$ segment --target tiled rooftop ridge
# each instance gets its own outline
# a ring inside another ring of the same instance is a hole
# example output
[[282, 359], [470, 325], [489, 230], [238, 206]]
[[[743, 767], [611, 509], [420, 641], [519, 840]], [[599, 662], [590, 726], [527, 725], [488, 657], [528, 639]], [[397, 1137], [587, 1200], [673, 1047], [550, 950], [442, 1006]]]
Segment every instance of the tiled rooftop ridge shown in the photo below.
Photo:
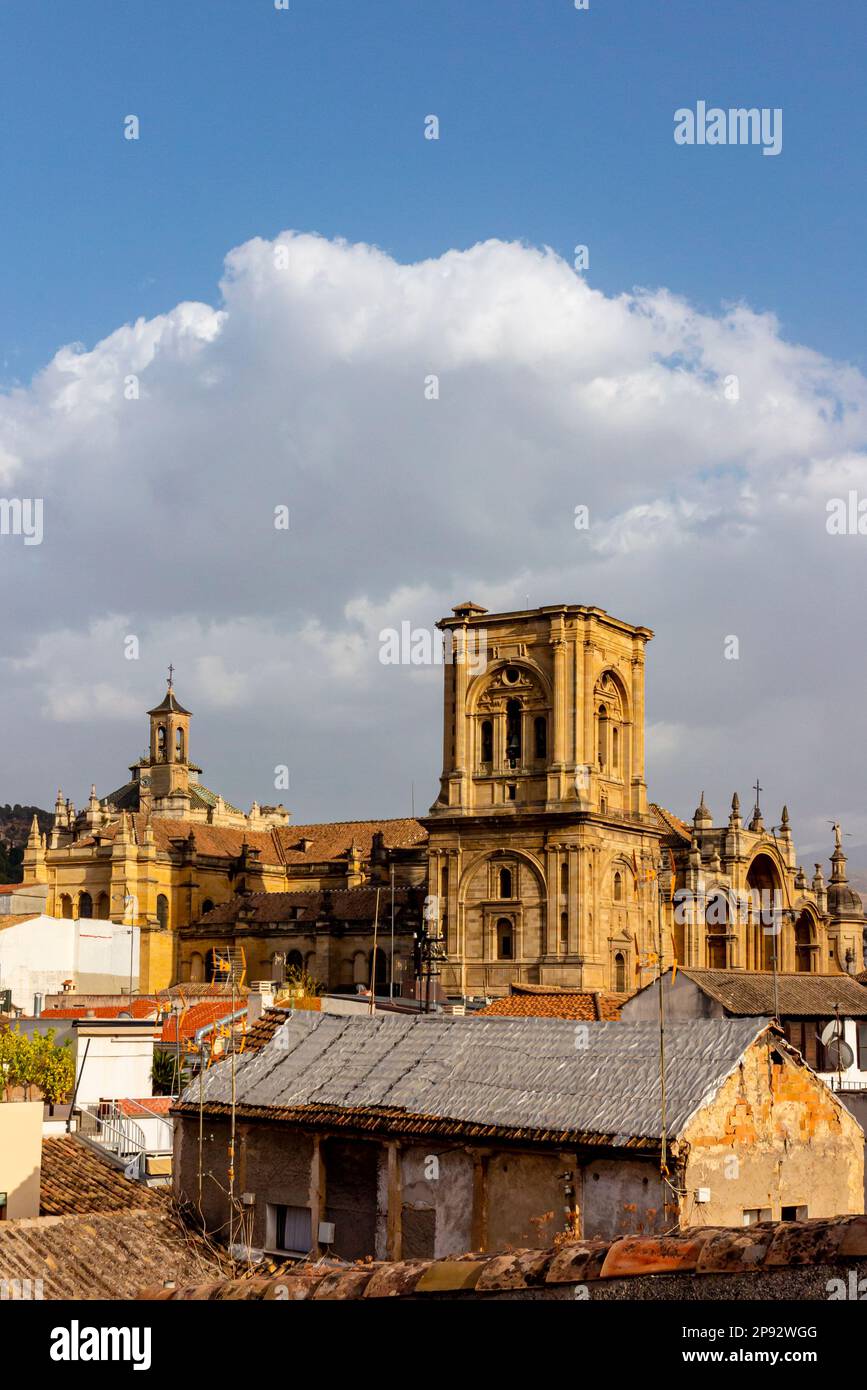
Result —
[[799, 1222], [766, 1222], [743, 1228], [698, 1228], [670, 1235], [641, 1235], [572, 1241], [544, 1250], [521, 1250], [447, 1258], [349, 1264], [294, 1264], [270, 1276], [227, 1280], [171, 1289], [147, 1288], [139, 1296], [155, 1300], [345, 1300], [365, 1298], [410, 1297], [460, 1292], [481, 1294], [540, 1289], [651, 1275], [730, 1275], [867, 1259], [867, 1215], [813, 1219]]

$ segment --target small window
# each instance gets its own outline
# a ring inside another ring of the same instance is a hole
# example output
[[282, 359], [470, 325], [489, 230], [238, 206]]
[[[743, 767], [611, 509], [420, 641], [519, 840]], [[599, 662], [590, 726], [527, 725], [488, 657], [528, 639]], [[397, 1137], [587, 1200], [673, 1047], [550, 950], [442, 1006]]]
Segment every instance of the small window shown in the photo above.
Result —
[[493, 724], [491, 720], [483, 720], [481, 727], [481, 752], [480, 761], [484, 764], [493, 764]]
[[213, 910], [214, 904], [211, 899], [207, 898], [202, 902], [201, 912], [203, 915]]
[[561, 901], [565, 904], [568, 900], [569, 874], [568, 863], [563, 862], [560, 867], [560, 885]]
[[623, 880], [620, 871], [614, 873], [613, 888], [613, 896], [615, 902], [621, 902], [623, 898]]
[[808, 1209], [806, 1205], [797, 1206], [793, 1205], [781, 1207], [781, 1221], [799, 1221], [808, 1219]]
[[537, 760], [545, 760], [547, 757], [547, 719], [543, 716], [535, 717], [534, 726], [535, 756]]
[[169, 908], [168, 898], [163, 894], [158, 894], [156, 902], [156, 907], [157, 917], [160, 927], [164, 929], [168, 926]]
[[626, 993], [626, 965], [625, 958], [622, 952], [616, 952], [614, 960], [614, 988], [616, 993]]
[[502, 917], [497, 924], [497, 955], [500, 960], [512, 960], [514, 956], [513, 927], [511, 920]]
[[605, 767], [607, 762], [607, 745], [608, 717], [606, 708], [603, 706], [599, 708], [598, 717], [598, 762], [600, 769]]
[[562, 952], [568, 951], [568, 913], [562, 912], [560, 919], [560, 948]]
[[612, 726], [612, 766], [614, 771], [619, 770], [619, 731], [616, 726]]
[[743, 1224], [745, 1227], [754, 1225], [760, 1222], [769, 1221], [772, 1219], [771, 1209], [765, 1208], [743, 1209]]
[[266, 1216], [266, 1241], [268, 1248], [276, 1252], [298, 1255], [308, 1255], [312, 1247], [312, 1225], [311, 1212], [308, 1207], [268, 1204]]
[[862, 1071], [867, 1070], [867, 1022], [860, 1021], [857, 1025], [857, 1061], [858, 1069]]
[[499, 897], [502, 899], [510, 899], [512, 896], [512, 873], [510, 869], [502, 867], [499, 871]]
[[511, 801], [515, 801], [517, 788], [516, 784], [507, 784], [507, 799]]
[[178, 727], [176, 731], [176, 761], [184, 762], [184, 733], [182, 727]]
[[507, 684], [512, 685], [517, 684], [520, 678], [520, 670], [512, 666], [511, 667], [507, 667], [504, 673], [504, 679]]
[[93, 904], [91, 895], [86, 892], [82, 892], [79, 897], [79, 918], [88, 919], [93, 918]]

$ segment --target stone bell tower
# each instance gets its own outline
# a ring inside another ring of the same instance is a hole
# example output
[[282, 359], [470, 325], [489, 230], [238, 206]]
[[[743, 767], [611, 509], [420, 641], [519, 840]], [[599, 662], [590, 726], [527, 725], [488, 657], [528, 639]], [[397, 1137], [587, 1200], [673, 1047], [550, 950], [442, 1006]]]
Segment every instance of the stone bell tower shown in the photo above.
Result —
[[189, 788], [191, 771], [199, 771], [189, 760], [189, 725], [192, 714], [179, 703], [173, 689], [173, 667], [170, 666], [166, 693], [161, 703], [148, 712], [150, 724], [149, 757], [140, 764], [140, 795], [143, 810], [147, 809], [148, 802], [169, 800], [177, 805], [178, 814], [185, 815], [190, 796]]
[[649, 870], [658, 863], [659, 824], [648, 810], [645, 777], [645, 648], [653, 632], [618, 619], [596, 606], [562, 604], [495, 614], [467, 601], [437, 625], [444, 634], [443, 766], [438, 797], [424, 822], [429, 834], [429, 882], [446, 958], [441, 971], [444, 987], [459, 993], [503, 994], [513, 982], [627, 991], [655, 940], [656, 907]]

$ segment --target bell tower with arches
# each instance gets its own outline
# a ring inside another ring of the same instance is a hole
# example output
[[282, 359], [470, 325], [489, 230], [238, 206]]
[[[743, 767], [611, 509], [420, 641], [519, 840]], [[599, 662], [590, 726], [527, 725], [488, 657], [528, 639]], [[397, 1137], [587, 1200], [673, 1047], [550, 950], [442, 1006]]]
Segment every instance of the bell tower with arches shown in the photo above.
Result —
[[190, 771], [200, 771], [191, 763], [189, 757], [189, 729], [191, 713], [180, 704], [173, 690], [173, 667], [170, 666], [166, 693], [160, 704], [147, 712], [150, 722], [149, 757], [140, 764], [140, 781], [142, 801], [170, 799], [189, 800]]
[[620, 620], [598, 607], [563, 604], [496, 614], [468, 601], [438, 624], [445, 637], [442, 770], [439, 794], [425, 821], [429, 834], [430, 892], [437, 904], [449, 962], [446, 988], [462, 992], [506, 993], [512, 982], [606, 989], [632, 979], [653, 918], [646, 867], [657, 862], [661, 827], [647, 806], [644, 733], [645, 648], [653, 632]]

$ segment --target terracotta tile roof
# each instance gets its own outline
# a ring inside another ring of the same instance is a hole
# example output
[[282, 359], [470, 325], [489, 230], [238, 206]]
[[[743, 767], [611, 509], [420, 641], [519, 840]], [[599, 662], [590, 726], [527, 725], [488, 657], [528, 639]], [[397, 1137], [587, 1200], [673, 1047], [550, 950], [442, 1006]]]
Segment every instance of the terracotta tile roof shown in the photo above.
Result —
[[271, 1041], [278, 1028], [283, 1024], [288, 1016], [289, 1010], [276, 1006], [264, 1010], [262, 1014], [256, 1022], [252, 1024], [247, 1034], [246, 1045], [246, 1051], [258, 1049], [264, 1046]]
[[[320, 862], [344, 858], [352, 845], [357, 846], [364, 860], [370, 857], [374, 834], [382, 832], [384, 847], [389, 848], [407, 848], [424, 845], [428, 839], [427, 832], [417, 819], [398, 819], [321, 823], [283, 827], [277, 831], [288, 863]], [[311, 841], [308, 850], [303, 848], [302, 841]]]
[[620, 1019], [620, 1006], [627, 996], [591, 992], [547, 991], [540, 989], [531, 993], [522, 991], [494, 1001], [485, 1008], [474, 1013], [473, 1017], [491, 1016], [510, 1017], [541, 1017], [593, 1021], [615, 1021]]
[[[350, 922], [373, 922], [376, 910], [376, 889], [366, 885], [358, 888], [254, 893], [234, 897], [229, 901], [217, 905], [200, 920], [203, 925], [210, 926], [234, 923], [241, 912], [248, 921], [267, 924], [285, 922], [313, 923], [325, 912], [334, 920]], [[411, 904], [413, 889], [395, 888], [395, 906], [401, 911]], [[385, 886], [380, 893], [380, 921], [390, 910], [391, 890]]]
[[[0, 1265], [4, 1279], [42, 1280], [42, 1296], [47, 1300], [135, 1299], [143, 1285], [160, 1286], [170, 1279], [181, 1285], [225, 1278], [237, 1267], [179, 1221], [167, 1195], [153, 1191], [146, 1207], [140, 1202], [138, 1209], [123, 1210], [0, 1222]], [[135, 1185], [140, 1194], [148, 1194], [148, 1189]]]
[[42, 914], [30, 912], [29, 913], [9, 914], [4, 914], [0, 915], [0, 930], [20, 924], [30, 920], [34, 920]]
[[122, 1171], [112, 1166], [90, 1147], [72, 1135], [44, 1138], [42, 1144], [42, 1159], [40, 1201], [40, 1215], [60, 1215], [76, 1213], [110, 1212], [151, 1207], [156, 1201], [155, 1191], [124, 1177]]
[[121, 1113], [131, 1118], [151, 1116], [155, 1114], [166, 1116], [174, 1102], [173, 1098], [169, 1096], [156, 1096], [139, 1100], [129, 1099], [119, 1099], [114, 1103]]
[[692, 838], [692, 829], [687, 823], [657, 803], [650, 803], [649, 809], [665, 833], [661, 843], [666, 844], [670, 843], [674, 848], [684, 843], [690, 843]]
[[215, 1026], [223, 1022], [230, 1023], [233, 1017], [237, 1019], [246, 1015], [246, 1004], [237, 1001], [234, 1014], [229, 1000], [224, 997], [217, 1000], [197, 1003], [180, 1014], [173, 1014], [164, 1020], [161, 1037], [162, 1043], [175, 1043], [180, 1039], [190, 1039], [201, 1029], [209, 1025]]
[[338, 1262], [291, 1266], [269, 1277], [237, 1278], [167, 1290], [159, 1284], [142, 1290], [141, 1297], [152, 1300], [343, 1300], [431, 1296], [460, 1293], [478, 1296], [529, 1289], [537, 1299], [561, 1287], [660, 1276], [688, 1276], [697, 1282], [689, 1291], [693, 1298], [720, 1298], [714, 1282], [706, 1294], [701, 1287], [702, 1276], [729, 1275], [756, 1276], [755, 1296], [767, 1298], [767, 1274], [795, 1267], [845, 1264], [867, 1258], [867, 1217], [845, 1216], [794, 1222], [766, 1222], [747, 1228], [694, 1228], [668, 1235], [642, 1235], [572, 1240], [545, 1250], [517, 1250], [425, 1259], [350, 1265]]
[[108, 1019], [120, 1019], [126, 1016], [139, 1021], [156, 1019], [160, 1011], [160, 1007], [156, 1000], [135, 999], [130, 1002], [105, 1006], [88, 1006], [82, 1005], [65, 1008], [44, 1008], [40, 1018], [55, 1019], [83, 1019], [89, 1017]]
[[780, 1016], [797, 1017], [834, 1018], [835, 1004], [839, 1004], [842, 1017], [867, 1018], [867, 988], [852, 977], [844, 974], [822, 975], [802, 973], [776, 973], [776, 998], [773, 972], [747, 972], [682, 968], [678, 972], [691, 980], [705, 993], [722, 1004], [730, 1015], [745, 1017], [772, 1017], [776, 1014], [775, 1001], [778, 1005]]
[[[261, 850], [261, 864], [275, 865], [284, 862], [294, 864], [331, 862], [346, 857], [353, 843], [359, 848], [363, 859], [369, 858], [374, 834], [382, 832], [385, 848], [410, 848], [426, 844], [428, 834], [418, 820], [410, 818], [292, 825], [263, 832], [245, 828], [224, 828], [191, 821], [165, 819], [157, 817], [150, 820], [157, 851], [166, 852], [172, 849], [172, 840], [185, 839], [193, 833], [197, 854], [221, 857], [237, 857], [245, 842], [249, 848]], [[147, 819], [142, 813], [129, 815], [138, 844], [142, 844]], [[122, 824], [119, 818], [98, 832], [101, 840], [112, 841], [119, 832]], [[88, 834], [75, 842], [74, 848], [92, 846], [96, 838]], [[310, 841], [307, 849], [303, 849], [302, 841]]]
[[[143, 844], [146, 825], [151, 824], [157, 852], [166, 853], [174, 849], [173, 840], [185, 840], [193, 833], [197, 854], [216, 857], [238, 857], [245, 842], [249, 849], [258, 849], [261, 853], [260, 863], [274, 866], [280, 863], [280, 852], [270, 832], [218, 827], [191, 821], [156, 818], [148, 819], [145, 815], [138, 813], [127, 816], [133, 827], [136, 840], [139, 845]], [[120, 818], [99, 831], [99, 839], [112, 842], [120, 832], [122, 823]], [[93, 835], [85, 835], [74, 843], [73, 849], [92, 846], [96, 841]]]

